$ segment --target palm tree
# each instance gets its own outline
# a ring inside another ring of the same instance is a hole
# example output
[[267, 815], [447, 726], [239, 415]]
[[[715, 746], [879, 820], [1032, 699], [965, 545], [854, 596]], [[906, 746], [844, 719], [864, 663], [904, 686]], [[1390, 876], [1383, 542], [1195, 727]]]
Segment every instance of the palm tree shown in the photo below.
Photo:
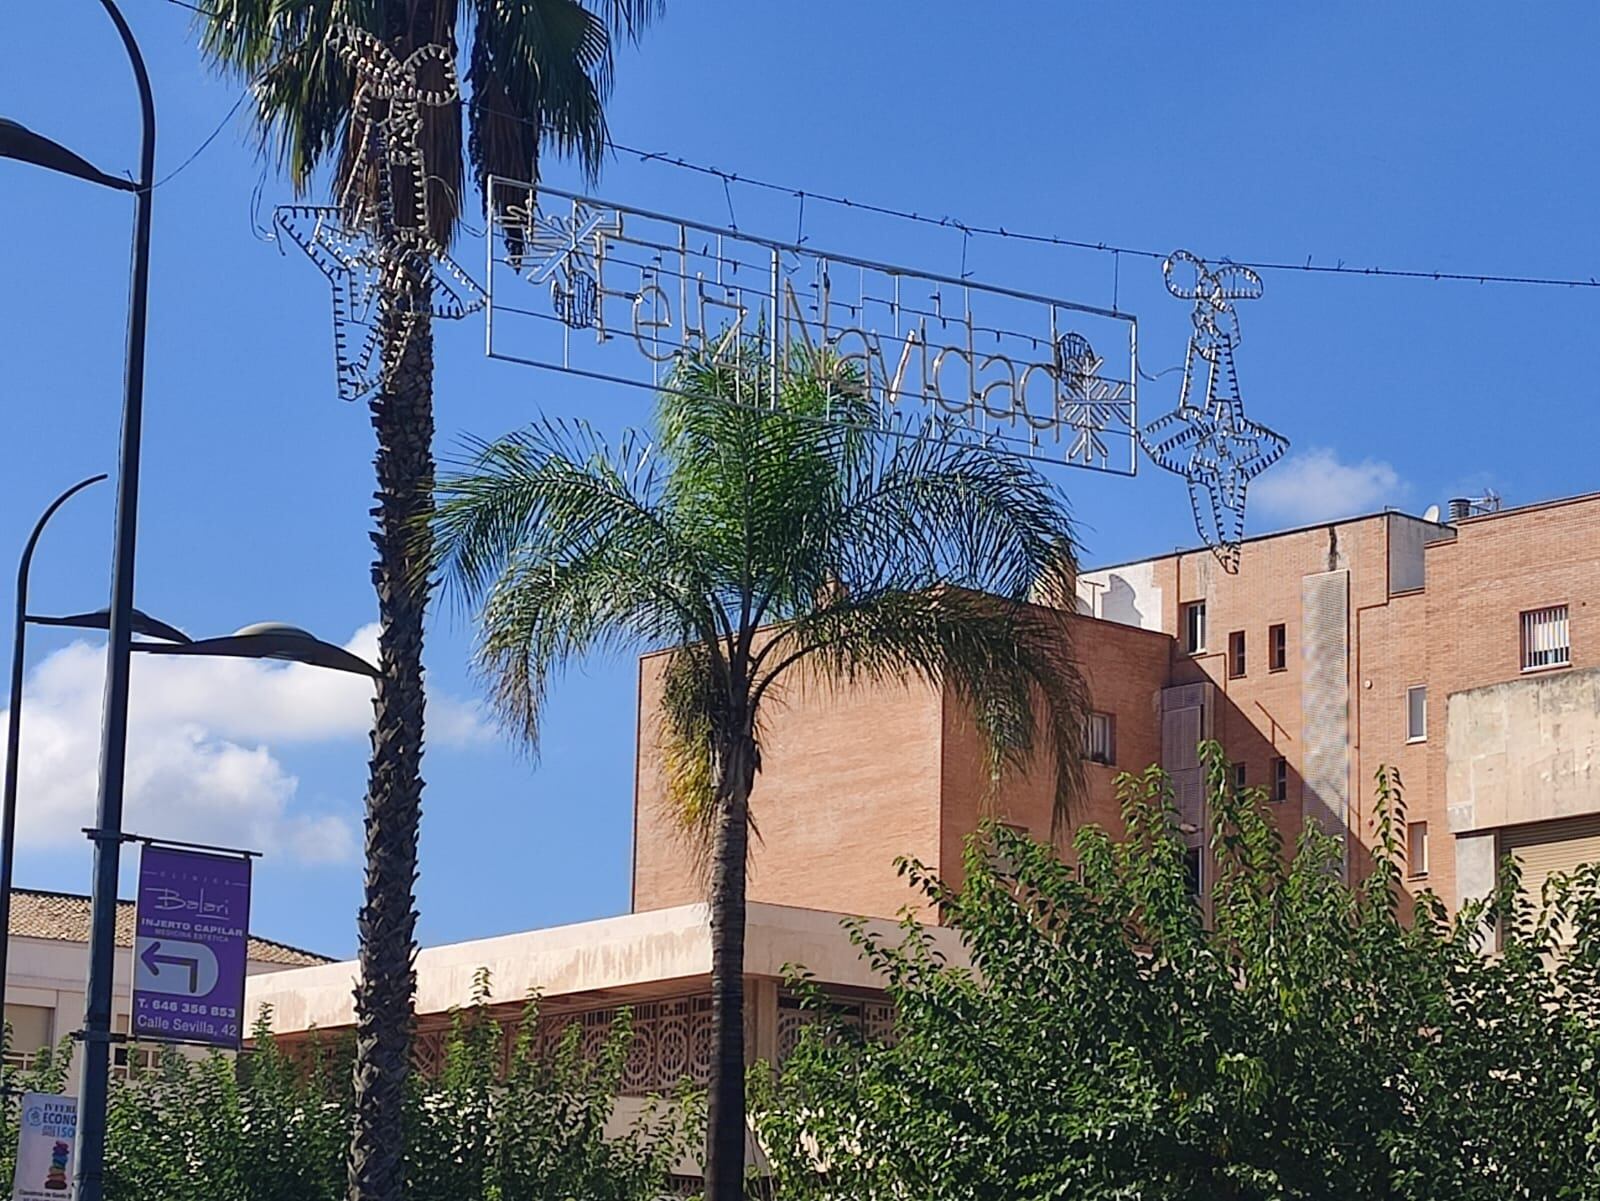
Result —
[[479, 659], [501, 713], [535, 749], [551, 673], [591, 651], [670, 644], [660, 725], [673, 803], [705, 851], [713, 955], [711, 980], [716, 1051], [710, 1086], [706, 1178], [709, 1201], [730, 1201], [743, 1195], [745, 1117], [743, 987], [746, 866], [752, 790], [761, 767], [762, 713], [785, 682], [801, 674], [835, 684], [910, 677], [953, 690], [969, 707], [984, 735], [993, 779], [1042, 750], [1053, 763], [1058, 814], [1078, 788], [1086, 696], [1060, 608], [1072, 594], [1074, 556], [1063, 498], [1034, 468], [974, 446], [871, 434], [861, 388], [841, 388], [841, 363], [796, 358], [782, 374], [761, 366], [765, 349], [758, 339], [736, 362], [701, 354], [682, 362], [659, 402], [655, 444], [632, 434], [613, 450], [584, 426], [547, 422], [476, 448], [460, 472], [443, 482], [435, 522], [436, 547], [446, 581], [480, 611]]
[[[481, 189], [491, 174], [536, 181], [542, 145], [576, 157], [592, 176], [607, 146], [603, 104], [611, 84], [613, 40], [633, 36], [660, 10], [662, 0], [210, 0], [201, 19], [201, 44], [208, 57], [251, 80], [261, 141], [303, 193], [327, 162], [348, 223], [361, 224], [385, 255], [379, 305], [383, 380], [369, 406], [377, 437], [374, 577], [380, 614], [379, 668], [366, 809], [366, 882], [359, 922], [360, 950], [355, 1068], [356, 1118], [348, 1174], [351, 1201], [399, 1201], [403, 1182], [402, 1113], [410, 1067], [416, 876], [424, 726], [423, 625], [428, 595], [426, 542], [413, 535], [431, 511], [434, 482], [432, 337], [429, 325], [430, 252], [449, 247], [460, 218], [464, 175], [462, 101], [452, 88], [444, 105], [422, 107], [413, 160], [402, 165], [382, 152], [388, 101], [364, 89], [353, 70], [351, 46], [377, 47], [401, 61], [425, 46], [442, 48], [422, 56], [441, 77], [422, 84], [439, 88], [446, 63], [470, 86], [466, 154]], [[466, 44], [465, 71], [456, 67], [460, 44]]]

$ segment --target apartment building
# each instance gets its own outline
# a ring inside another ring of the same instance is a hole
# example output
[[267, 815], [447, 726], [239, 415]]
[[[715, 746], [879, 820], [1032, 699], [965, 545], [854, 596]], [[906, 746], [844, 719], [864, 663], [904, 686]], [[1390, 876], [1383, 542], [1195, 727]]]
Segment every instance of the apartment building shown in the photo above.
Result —
[[[1220, 739], [1245, 784], [1266, 787], [1271, 815], [1289, 841], [1311, 822], [1346, 838], [1350, 865], [1362, 864], [1373, 834], [1372, 774], [1384, 763], [1402, 773], [1406, 799], [1406, 884], [1435, 890], [1452, 908], [1491, 889], [1502, 855], [1522, 859], [1525, 890], [1536, 893], [1549, 872], [1600, 857], [1600, 599], [1600, 494], [1436, 522], [1389, 511], [1255, 538], [1245, 543], [1236, 575], [1201, 549], [1083, 572], [1077, 612], [1062, 612], [1093, 697], [1085, 791], [1071, 819], [1118, 827], [1115, 775], [1160, 762], [1173, 776], [1198, 886], [1206, 891], [1205, 812], [1194, 748], [1202, 736]], [[889, 1020], [873, 976], [839, 926], [843, 915], [864, 915], [884, 937], [907, 904], [937, 922], [895, 868], [898, 856], [913, 856], [958, 881], [963, 845], [984, 814], [1051, 837], [1051, 763], [999, 781], [987, 778], [972, 722], [950, 692], [915, 682], [842, 689], [799, 678], [766, 713], [746, 933], [749, 1056], [782, 1060], [805, 1017], [784, 987], [784, 965], [801, 964], [869, 1029]], [[426, 950], [418, 956], [418, 1059], [435, 1068], [453, 1007], [469, 1002], [476, 969], [489, 968], [510, 1029], [530, 989], [542, 993], [539, 1038], [554, 1039], [575, 1022], [598, 1040], [621, 1003], [634, 1008], [636, 1036], [623, 1091], [638, 1098], [710, 1072], [710, 944], [701, 881], [671, 819], [654, 721], [664, 658], [640, 659], [632, 914]], [[247, 1006], [272, 1006], [272, 1026], [292, 1044], [312, 1027], [332, 1033], [353, 1024], [354, 960], [251, 976]], [[935, 931], [952, 961], [963, 955], [951, 932]]]
[[[1347, 839], [1349, 865], [1360, 865], [1373, 836], [1371, 779], [1381, 763], [1399, 769], [1405, 784], [1407, 885], [1434, 889], [1452, 907], [1491, 889], [1503, 854], [1522, 860], [1525, 889], [1535, 894], [1549, 872], [1600, 857], [1600, 599], [1600, 493], [1441, 522], [1387, 512], [1253, 538], [1243, 546], [1237, 575], [1200, 549], [1083, 572], [1077, 613], [1062, 613], [1092, 694], [1085, 793], [1070, 821], [1116, 826], [1115, 775], [1160, 761], [1173, 776], [1201, 893], [1210, 883], [1195, 746], [1202, 736], [1220, 739], [1245, 784], [1267, 788], [1272, 816], [1290, 841], [1311, 822]], [[880, 991], [839, 925], [843, 915], [863, 915], [886, 938], [907, 905], [937, 923], [895, 868], [898, 856], [912, 855], [958, 881], [964, 843], [986, 813], [1042, 837], [1052, 836], [1050, 764], [995, 782], [984, 771], [976, 732], [957, 698], [918, 682], [843, 689], [798, 679], [767, 713], [757, 789], [747, 937], [748, 1056], [782, 1060], [805, 1016], [784, 989], [784, 965], [801, 964], [870, 1030], [888, 1020]], [[632, 911], [620, 917], [422, 950], [417, 960], [418, 1057], [424, 1070], [436, 1065], [451, 1009], [469, 1002], [477, 969], [491, 969], [509, 1041], [529, 989], [542, 994], [539, 1038], [554, 1039], [575, 1022], [598, 1041], [620, 1005], [632, 1006], [637, 1033], [623, 1087], [635, 1099], [710, 1073], [709, 938], [701, 881], [668, 813], [655, 721], [664, 657], [640, 660]], [[253, 975], [247, 1005], [271, 1007], [273, 1028], [291, 1044], [313, 1027], [332, 1034], [352, 1026], [353, 961]], [[962, 955], [951, 931], [934, 931], [953, 961]]]
[[[1407, 882], [1434, 890], [1451, 906], [1489, 892], [1502, 856], [1516, 854], [1533, 895], [1549, 872], [1600, 856], [1600, 690], [1600, 590], [1600, 494], [1436, 521], [1388, 511], [1247, 540], [1233, 574], [1203, 548], [1087, 571], [1079, 579], [1079, 613], [1066, 617], [1093, 698], [1087, 792], [1072, 821], [1117, 826], [1114, 775], [1159, 761], [1171, 773], [1202, 892], [1209, 874], [1196, 743], [1211, 736], [1223, 743], [1240, 783], [1267, 789], [1274, 819], [1290, 845], [1309, 822], [1346, 840], [1347, 863], [1360, 866], [1373, 836], [1373, 778], [1380, 764], [1397, 769], [1405, 786]], [[917, 902], [893, 868], [897, 855], [912, 855], [956, 880], [963, 842], [984, 812], [1046, 838], [1051, 832], [1047, 771], [994, 783], [981, 773], [976, 735], [955, 697], [919, 684], [841, 691], [805, 683], [784, 696], [765, 729], [764, 766], [753, 805], [758, 830], [750, 887], [757, 900], [888, 917]], [[642, 911], [682, 903], [697, 895], [660, 802], [665, 785], [649, 717], [659, 689], [660, 658], [642, 663], [633, 907]]]

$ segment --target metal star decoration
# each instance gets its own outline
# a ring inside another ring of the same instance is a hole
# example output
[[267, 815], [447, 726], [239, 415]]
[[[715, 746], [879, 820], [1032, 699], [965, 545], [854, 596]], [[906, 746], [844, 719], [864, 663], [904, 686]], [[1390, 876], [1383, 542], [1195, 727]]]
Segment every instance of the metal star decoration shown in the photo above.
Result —
[[[1262, 293], [1261, 279], [1253, 270], [1233, 264], [1220, 264], [1214, 269], [1189, 252], [1179, 250], [1163, 262], [1166, 287], [1175, 296], [1195, 302], [1179, 406], [1146, 427], [1140, 439], [1156, 464], [1185, 478], [1198, 530], [1228, 572], [1237, 572], [1244, 527], [1248, 483], [1284, 454], [1289, 443], [1281, 435], [1244, 417], [1233, 354], [1241, 335], [1233, 301], [1258, 298]], [[1206, 378], [1203, 400], [1192, 397], [1198, 365], [1203, 364]]]
[[273, 221], [286, 236], [300, 246], [331, 282], [337, 379], [340, 398], [355, 401], [386, 385], [401, 353], [390, 354], [387, 368], [380, 353], [386, 317], [393, 315], [399, 347], [407, 342], [419, 316], [426, 314], [438, 319], [460, 319], [481, 308], [485, 293], [448, 256], [416, 245], [392, 242], [385, 251], [369, 229], [350, 225], [339, 207], [296, 205], [277, 208]]

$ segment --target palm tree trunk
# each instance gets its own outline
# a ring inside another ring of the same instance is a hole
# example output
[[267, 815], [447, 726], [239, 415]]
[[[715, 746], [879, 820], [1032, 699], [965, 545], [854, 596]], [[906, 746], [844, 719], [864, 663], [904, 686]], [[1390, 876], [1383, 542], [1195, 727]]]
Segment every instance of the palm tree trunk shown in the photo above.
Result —
[[434, 486], [431, 329], [426, 314], [408, 317], [401, 311], [425, 296], [426, 281], [412, 265], [402, 269], [384, 319], [384, 383], [370, 406], [377, 439], [373, 578], [380, 606], [379, 670], [365, 821], [366, 895], [358, 920], [360, 976], [355, 999], [357, 1026], [354, 1071], [355, 1126], [348, 1167], [349, 1201], [401, 1201], [404, 1184], [403, 1120], [409, 1082], [414, 991], [415, 920], [414, 897], [422, 786], [420, 771], [424, 729], [423, 624], [428, 593], [426, 515], [431, 511]]
[[745, 1092], [744, 972], [749, 798], [753, 781], [755, 750], [752, 740], [739, 738], [724, 764], [717, 794], [718, 804], [713, 839], [709, 903], [712, 950], [711, 989], [715, 1052], [710, 1079], [705, 1177], [707, 1201], [744, 1201], [746, 1115]]

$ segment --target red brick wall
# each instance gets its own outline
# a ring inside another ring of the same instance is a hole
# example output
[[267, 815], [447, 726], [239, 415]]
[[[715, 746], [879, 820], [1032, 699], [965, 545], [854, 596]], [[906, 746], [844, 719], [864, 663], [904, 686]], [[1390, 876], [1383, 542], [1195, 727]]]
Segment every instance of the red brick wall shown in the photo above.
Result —
[[[763, 766], [751, 802], [760, 836], [752, 853], [750, 900], [887, 917], [920, 900], [895, 871], [895, 857], [908, 854], [935, 868], [951, 883], [959, 881], [962, 848], [982, 816], [990, 814], [1048, 838], [1051, 828], [1053, 763], [1048, 755], [990, 787], [974, 725], [957, 701], [925, 686], [881, 686], [845, 691], [805, 681], [772, 698], [762, 728]], [[1170, 661], [1167, 636], [1100, 621], [1063, 616], [1073, 624], [1077, 650], [1097, 708], [1116, 716], [1118, 762], [1115, 767], [1087, 766], [1087, 794], [1074, 809], [1071, 820], [1119, 826], [1111, 780], [1118, 769], [1141, 769], [1160, 754], [1153, 705]], [[691, 902], [704, 896], [692, 854], [664, 807], [665, 784], [655, 714], [664, 655], [641, 660], [638, 768], [636, 781], [633, 908], [637, 911]]]
[[[923, 685], [866, 687], [844, 692], [797, 677], [787, 689], [769, 694], [762, 731], [762, 769], [752, 795], [752, 810], [759, 835], [753, 842], [748, 894], [750, 900], [892, 918], [915, 897], [894, 869], [894, 857], [905, 854], [938, 863], [942, 702], [936, 690]], [[635, 912], [702, 900], [705, 892], [691, 853], [663, 805], [665, 786], [655, 713], [665, 655], [653, 655], [641, 661], [638, 771], [636, 787], [633, 902]]]
[[[1139, 771], [1159, 759], [1159, 728], [1154, 709], [1168, 670], [1171, 639], [1165, 635], [1089, 618], [1065, 617], [1071, 624], [1075, 650], [1095, 710], [1112, 714], [1115, 725], [1115, 764], [1084, 764], [1085, 792], [1070, 808], [1067, 823], [1060, 831], [1062, 849], [1069, 849], [1073, 833], [1084, 824], [1094, 823], [1117, 833], [1121, 830], [1120, 810], [1115, 795], [1114, 780], [1119, 771]], [[1053, 757], [1045, 755], [1027, 769], [1009, 774], [994, 788], [983, 767], [982, 742], [969, 716], [952, 698], [945, 707], [944, 788], [941, 877], [953, 884], [960, 882], [962, 855], [967, 838], [986, 815], [1023, 828], [1039, 840], [1051, 838], [1055, 781]]]

